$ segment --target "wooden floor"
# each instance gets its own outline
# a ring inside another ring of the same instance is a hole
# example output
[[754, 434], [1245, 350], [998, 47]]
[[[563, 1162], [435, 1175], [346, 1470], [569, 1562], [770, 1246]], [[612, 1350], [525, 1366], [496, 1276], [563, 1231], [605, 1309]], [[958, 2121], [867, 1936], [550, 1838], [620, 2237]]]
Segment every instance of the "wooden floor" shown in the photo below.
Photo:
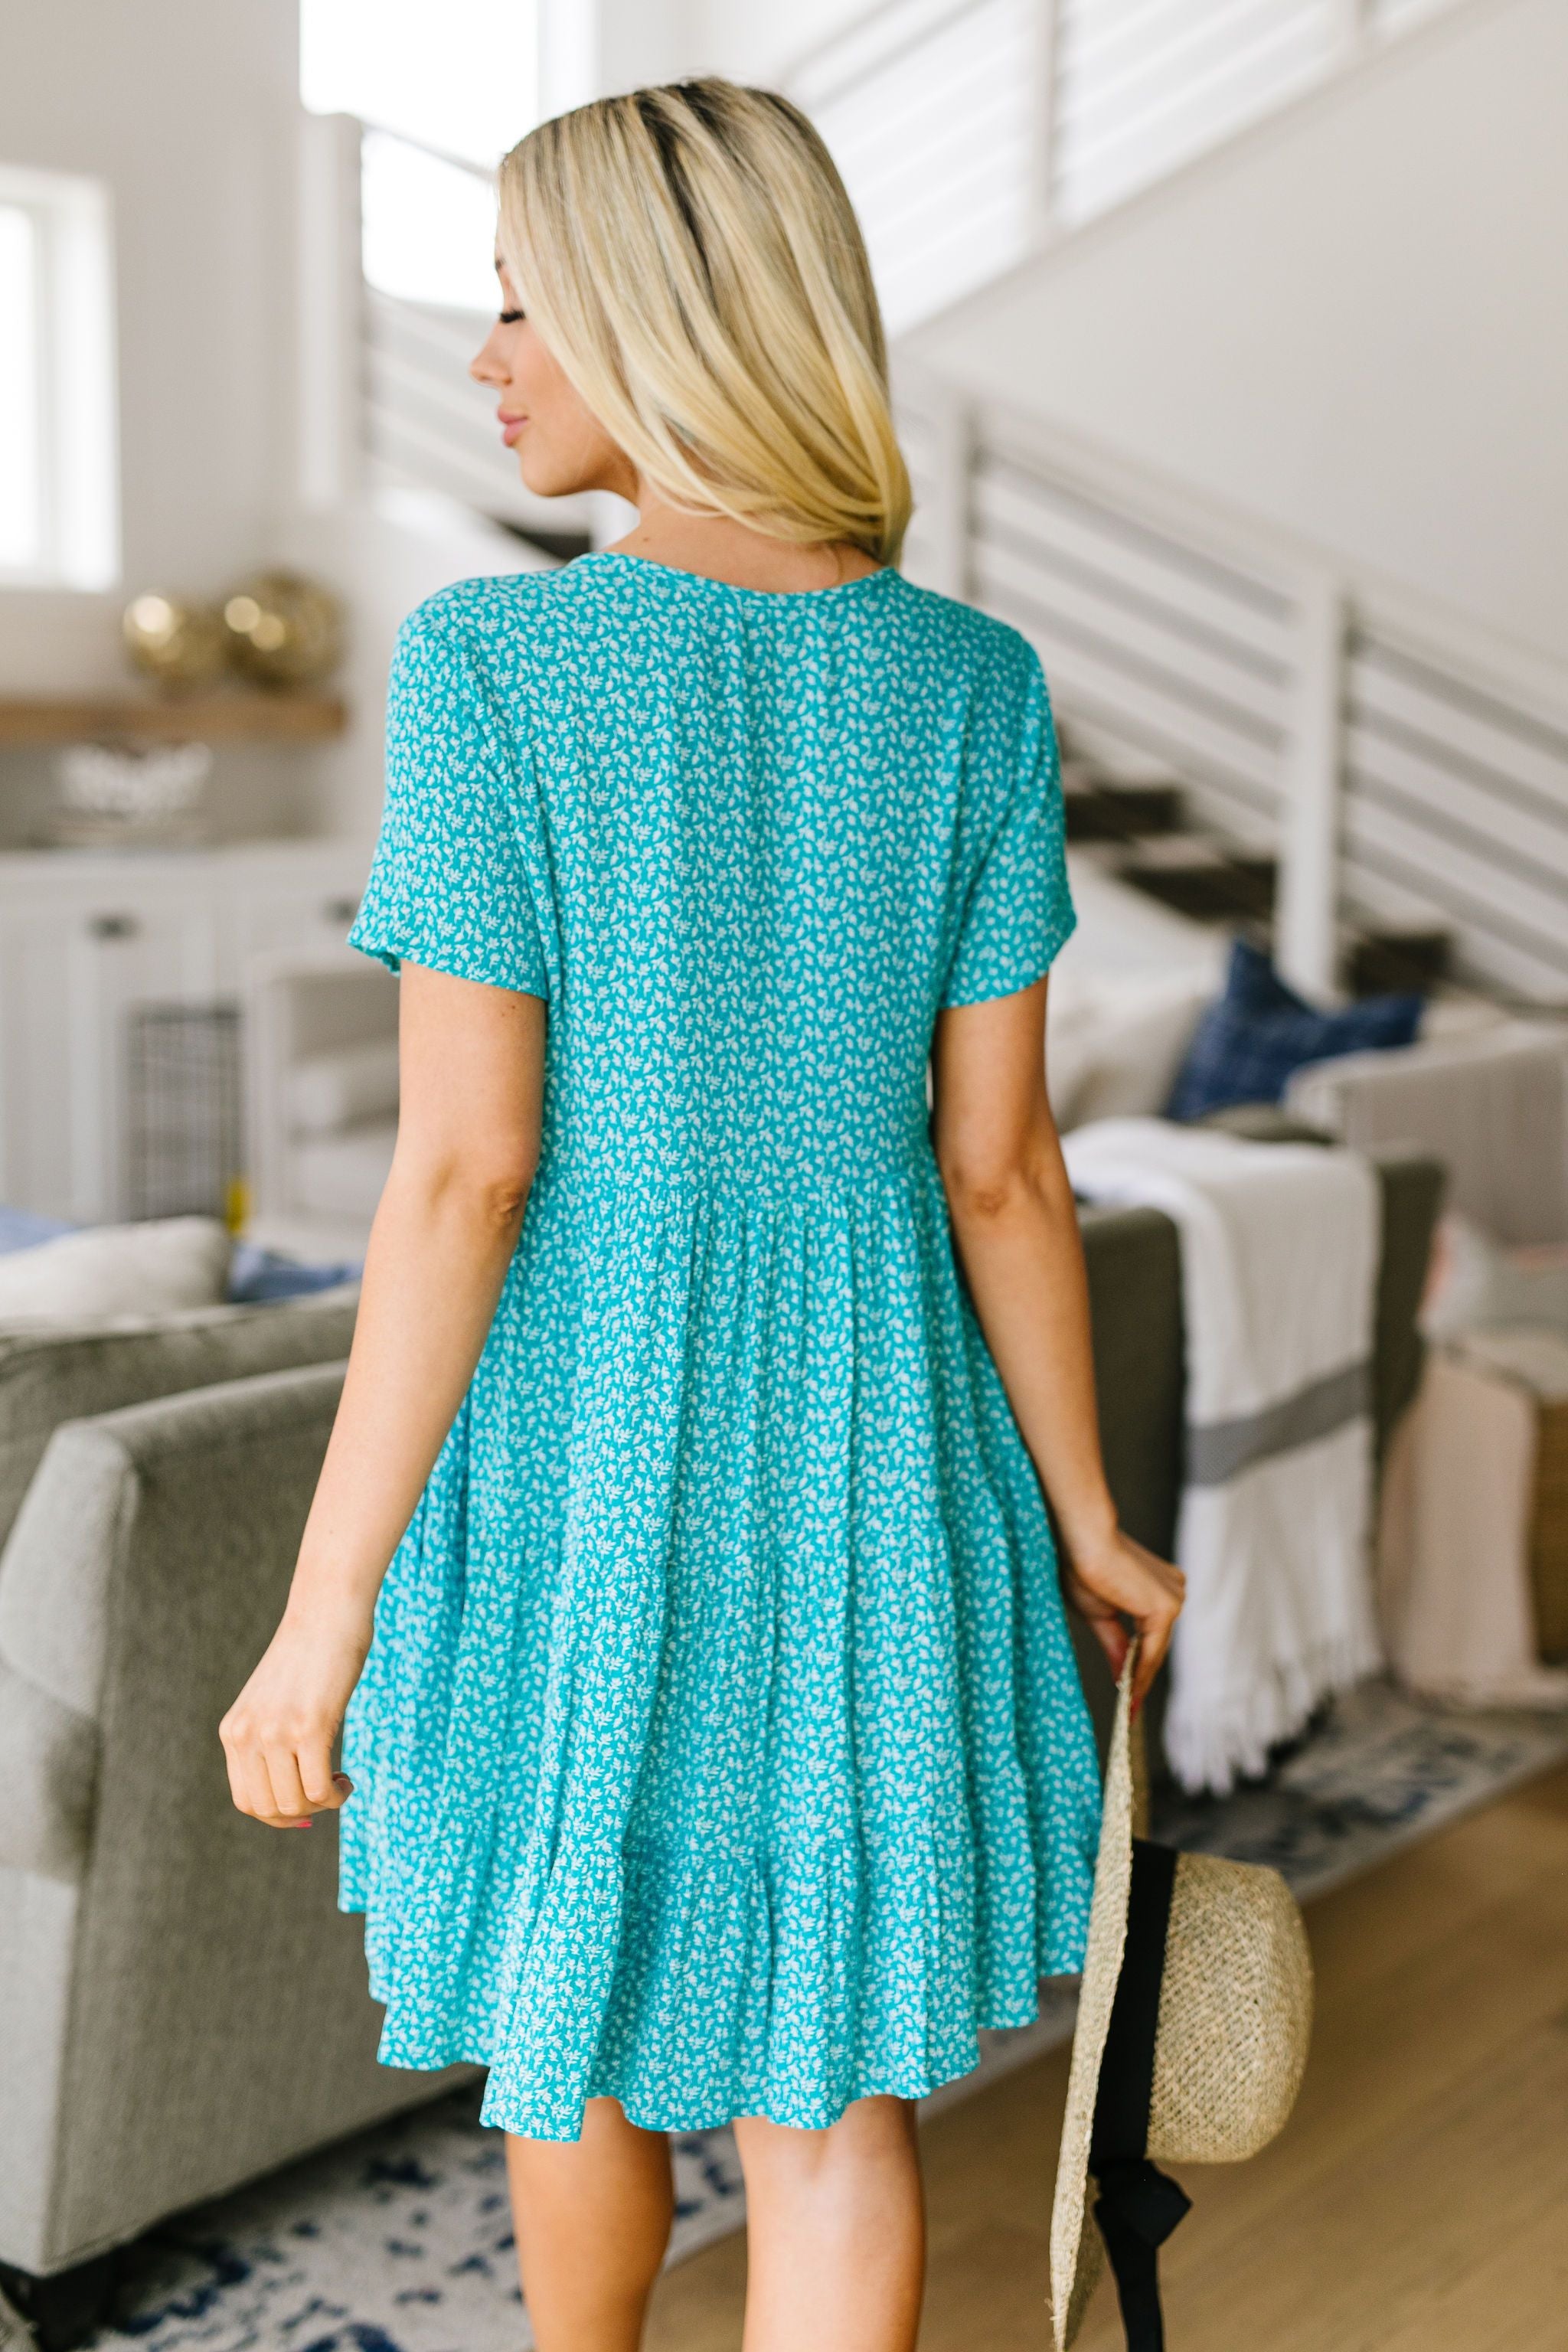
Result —
[[[1308, 1913], [1319, 1982], [1314, 2048], [1297, 2110], [1281, 2138], [1247, 2167], [1184, 2172], [1194, 2208], [1166, 2249], [1163, 2268], [1169, 2352], [1560, 2352], [1568, 2347], [1568, 1769], [1534, 1782], [1317, 1902]], [[1052, 2161], [1066, 2083], [1066, 2052], [1039, 2061], [933, 2120], [924, 2133], [931, 2252], [921, 2352], [1047, 2352], [1045, 2287]], [[737, 2236], [679, 2265], [660, 2283], [649, 2352], [738, 2352], [744, 2280], [744, 2242]], [[1079, 2343], [1082, 2352], [1110, 2352], [1121, 2343], [1111, 2287], [1103, 2285]]]

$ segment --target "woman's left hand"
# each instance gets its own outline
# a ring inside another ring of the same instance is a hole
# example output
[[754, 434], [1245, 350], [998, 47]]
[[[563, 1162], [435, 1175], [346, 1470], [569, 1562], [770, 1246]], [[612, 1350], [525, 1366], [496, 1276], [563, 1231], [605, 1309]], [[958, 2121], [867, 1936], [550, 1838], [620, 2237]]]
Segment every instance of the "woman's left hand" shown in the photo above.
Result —
[[1108, 1537], [1073, 1549], [1065, 1567], [1064, 1584], [1068, 1598], [1085, 1618], [1104, 1650], [1114, 1675], [1120, 1676], [1131, 1636], [1124, 1621], [1130, 1620], [1141, 1643], [1131, 1701], [1134, 1711], [1140, 1706], [1165, 1656], [1184, 1595], [1185, 1580], [1183, 1572], [1116, 1528]]

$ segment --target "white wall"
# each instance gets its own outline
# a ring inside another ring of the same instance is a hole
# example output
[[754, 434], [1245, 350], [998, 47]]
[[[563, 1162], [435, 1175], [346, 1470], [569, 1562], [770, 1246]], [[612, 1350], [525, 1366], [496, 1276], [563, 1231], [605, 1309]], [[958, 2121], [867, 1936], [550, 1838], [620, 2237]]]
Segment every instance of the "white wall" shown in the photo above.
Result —
[[[648, 84], [666, 81], [701, 68], [692, 43], [695, 0], [596, 0], [597, 46], [594, 94], [611, 94]], [[557, 12], [589, 14], [589, 0], [552, 0]]]
[[114, 208], [124, 591], [102, 597], [0, 591], [0, 685], [67, 688], [121, 681], [117, 618], [124, 594], [146, 585], [212, 593], [267, 553], [271, 517], [291, 464], [294, 308], [292, 284], [297, 33], [294, 0], [52, 0], [6, 9], [0, 89], [0, 160], [93, 175], [108, 183]]
[[909, 341], [954, 382], [1024, 407], [1095, 444], [1325, 549], [1360, 570], [1436, 598], [1510, 639], [1568, 660], [1568, 287], [1563, 264], [1568, 195], [1568, 8], [1562, 0], [1493, 0], [1411, 34], [1372, 68], [1101, 223]]
[[774, 0], [690, 0], [690, 42], [700, 70], [720, 72], [742, 81], [768, 84], [777, 81], [800, 58], [857, 18], [870, 12], [867, 0], [792, 0], [788, 6], [774, 5]]
[[772, 0], [596, 0], [596, 7], [583, 0], [546, 0], [544, 100], [547, 110], [559, 110], [588, 96], [700, 73], [717, 72], [744, 82], [775, 83], [804, 54], [869, 10], [869, 0], [795, 0], [786, 7]]
[[399, 624], [425, 598], [462, 577], [536, 570], [544, 561], [502, 528], [436, 497], [390, 496], [375, 509], [293, 512], [279, 522], [278, 555], [332, 586], [342, 599], [350, 617], [348, 653], [338, 684], [348, 703], [351, 725], [342, 740], [314, 756], [312, 831], [369, 841], [380, 817], [383, 795], [384, 723], [388, 665]]

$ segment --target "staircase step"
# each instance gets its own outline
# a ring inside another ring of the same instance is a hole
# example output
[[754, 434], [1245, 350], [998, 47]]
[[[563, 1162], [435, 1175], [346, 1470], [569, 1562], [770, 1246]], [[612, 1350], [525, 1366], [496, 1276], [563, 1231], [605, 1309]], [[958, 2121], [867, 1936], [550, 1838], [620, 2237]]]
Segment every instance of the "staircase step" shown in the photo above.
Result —
[[563, 564], [579, 555], [590, 552], [593, 543], [591, 536], [586, 531], [563, 530], [537, 528], [531, 521], [525, 522], [504, 516], [492, 518], [515, 537]]
[[[1206, 829], [1185, 830], [1184, 792], [1179, 779], [1152, 763], [1148, 774], [1114, 772], [1089, 745], [1079, 743], [1058, 714], [1066, 835], [1069, 844], [1104, 850], [1103, 869], [1187, 919], [1238, 927], [1264, 954], [1270, 954], [1279, 861], [1269, 852], [1251, 849]], [[1343, 987], [1354, 998], [1394, 992], [1427, 992], [1447, 976], [1453, 940], [1440, 926], [1363, 922], [1344, 927], [1338, 960]]]
[[1072, 842], [1131, 842], [1152, 834], [1167, 834], [1178, 828], [1183, 821], [1183, 795], [1178, 784], [1163, 782], [1120, 782], [1088, 766], [1070, 761], [1062, 768], [1062, 782], [1067, 838]]
[[1453, 946], [1451, 934], [1438, 927], [1380, 927], [1359, 929], [1347, 943], [1342, 959], [1344, 984], [1353, 998], [1386, 993], [1426, 993], [1447, 976]]
[[1268, 918], [1273, 910], [1279, 863], [1272, 856], [1220, 847], [1191, 836], [1174, 835], [1167, 841], [1146, 842], [1115, 866], [1117, 877], [1179, 913], [1202, 922], [1234, 919], [1239, 916]]

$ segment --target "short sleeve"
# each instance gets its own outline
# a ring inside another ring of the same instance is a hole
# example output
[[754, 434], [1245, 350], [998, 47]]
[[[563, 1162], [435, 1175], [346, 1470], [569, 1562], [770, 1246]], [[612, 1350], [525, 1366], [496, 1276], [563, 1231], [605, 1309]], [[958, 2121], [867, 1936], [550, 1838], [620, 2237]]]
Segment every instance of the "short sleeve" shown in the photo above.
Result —
[[438, 605], [416, 609], [399, 631], [389, 679], [384, 807], [369, 877], [347, 943], [398, 971], [404, 961], [548, 998], [551, 992], [529, 867], [538, 860], [520, 788], [517, 761], [491, 681], [462, 619]]
[[1043, 977], [1077, 923], [1067, 873], [1064, 813], [1057, 740], [1046, 682], [1037, 658], [1028, 650], [1026, 676], [1008, 726], [981, 730], [979, 743], [984, 761], [999, 771], [992, 805], [999, 810], [979, 851], [957, 919], [956, 940], [941, 1000], [942, 1007], [989, 1000], [1025, 989]]

